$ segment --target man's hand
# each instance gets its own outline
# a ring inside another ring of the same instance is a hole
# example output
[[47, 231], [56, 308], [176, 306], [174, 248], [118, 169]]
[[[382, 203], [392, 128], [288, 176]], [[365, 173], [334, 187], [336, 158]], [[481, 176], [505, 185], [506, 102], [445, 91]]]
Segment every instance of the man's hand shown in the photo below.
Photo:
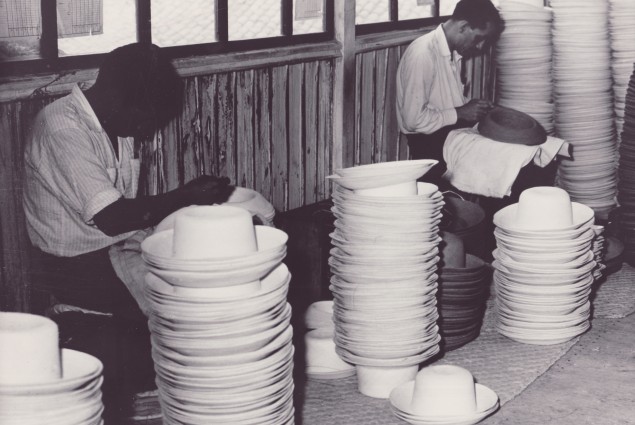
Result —
[[457, 115], [457, 119], [466, 121], [471, 123], [475, 123], [481, 120], [494, 106], [491, 102], [486, 100], [480, 99], [472, 99], [466, 104], [460, 107], [456, 108]]
[[191, 204], [202, 205], [208, 205], [226, 202], [234, 190], [234, 186], [230, 185], [230, 180], [226, 177], [217, 177], [205, 175], [197, 178], [189, 182], [180, 189], [182, 194]]

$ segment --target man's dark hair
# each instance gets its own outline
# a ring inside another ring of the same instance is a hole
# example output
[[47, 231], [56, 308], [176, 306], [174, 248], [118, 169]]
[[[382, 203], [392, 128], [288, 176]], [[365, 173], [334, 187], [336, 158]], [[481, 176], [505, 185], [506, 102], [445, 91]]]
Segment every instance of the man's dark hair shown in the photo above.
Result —
[[154, 111], [159, 124], [164, 124], [178, 112], [182, 105], [182, 83], [170, 60], [158, 46], [145, 43], [134, 43], [117, 48], [109, 53], [100, 67], [96, 83], [120, 92], [123, 96], [124, 103], [128, 106], [137, 107], [144, 110]]
[[490, 0], [460, 0], [456, 5], [451, 19], [456, 20], [466, 20], [470, 26], [475, 29], [485, 29], [489, 23], [494, 28], [495, 32], [499, 34], [504, 29], [504, 23], [497, 9]]

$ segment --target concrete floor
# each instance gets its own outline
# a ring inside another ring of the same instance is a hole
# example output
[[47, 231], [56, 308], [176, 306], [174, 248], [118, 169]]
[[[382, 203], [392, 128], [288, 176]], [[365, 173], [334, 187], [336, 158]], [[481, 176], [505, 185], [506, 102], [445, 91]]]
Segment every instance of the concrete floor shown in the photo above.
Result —
[[635, 313], [623, 319], [593, 319], [592, 327], [568, 353], [560, 359], [544, 374], [535, 381], [516, 398], [506, 404], [496, 413], [481, 423], [485, 425], [513, 424], [518, 425], [596, 425], [635, 424]]

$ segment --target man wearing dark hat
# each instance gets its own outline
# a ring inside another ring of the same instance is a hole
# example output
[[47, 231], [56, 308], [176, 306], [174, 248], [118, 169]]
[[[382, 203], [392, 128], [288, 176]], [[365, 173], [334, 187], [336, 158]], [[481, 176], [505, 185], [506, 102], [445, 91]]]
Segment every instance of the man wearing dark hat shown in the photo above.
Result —
[[479, 121], [493, 106], [489, 101], [482, 99], [467, 99], [464, 94], [464, 88], [461, 77], [462, 58], [478, 54], [502, 32], [504, 25], [498, 11], [490, 0], [461, 0], [457, 4], [451, 18], [431, 32], [424, 35], [413, 41], [406, 50], [399, 64], [397, 80], [397, 116], [400, 129], [407, 137], [412, 159], [429, 158], [439, 160], [439, 164], [423, 177], [436, 184], [441, 183], [441, 176], [445, 170], [445, 163], [443, 159], [443, 144], [448, 134], [452, 129], [470, 126]]
[[112, 354], [120, 365], [139, 357], [133, 366], [126, 366], [128, 376], [125, 381], [133, 388], [119, 388], [118, 372], [111, 368], [110, 357], [102, 356], [105, 366], [104, 397], [129, 390], [133, 392], [152, 388], [152, 363], [146, 317], [118, 275], [110, 260], [109, 249], [135, 236], [136, 232], [155, 225], [172, 212], [192, 204], [203, 205], [224, 202], [233, 190], [227, 178], [202, 176], [175, 190], [157, 196], [137, 196], [139, 161], [135, 156], [134, 140], [147, 140], [180, 111], [182, 92], [181, 81], [163, 51], [154, 45], [135, 43], [118, 48], [106, 55], [94, 85], [83, 92], [75, 85], [70, 94], [45, 107], [36, 117], [25, 152], [25, 176], [24, 203], [28, 233], [35, 250], [34, 286], [53, 294], [58, 306], [54, 319], [59, 322], [61, 335], [71, 334], [77, 342], [79, 334], [95, 341], [91, 347], [78, 347], [88, 351], [103, 343], [97, 330], [115, 334], [118, 341], [131, 346], [125, 351]]

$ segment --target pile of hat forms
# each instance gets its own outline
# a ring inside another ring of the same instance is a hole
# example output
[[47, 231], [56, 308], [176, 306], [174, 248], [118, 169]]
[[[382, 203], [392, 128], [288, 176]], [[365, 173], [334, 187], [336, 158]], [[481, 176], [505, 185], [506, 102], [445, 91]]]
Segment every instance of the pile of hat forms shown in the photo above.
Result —
[[496, 393], [484, 385], [475, 382], [471, 372], [461, 367], [453, 365], [432, 365], [423, 368], [417, 374], [415, 378], [396, 387], [390, 394], [391, 409], [395, 416], [409, 423], [416, 425], [443, 425], [474, 424], [479, 422], [496, 411], [499, 406], [499, 399]]
[[547, 345], [562, 343], [586, 331], [589, 327], [590, 307], [589, 296], [594, 279], [593, 273], [596, 266], [595, 255], [592, 249], [595, 233], [593, 229], [594, 215], [593, 210], [582, 204], [570, 201], [568, 194], [562, 189], [553, 187], [536, 187], [522, 191], [518, 203], [506, 207], [495, 214], [494, 219], [497, 248], [494, 252], [494, 282], [497, 312], [497, 331], [514, 340], [528, 344]]
[[12, 313], [2, 312], [0, 316], [0, 422], [4, 425], [103, 425], [102, 414], [104, 409], [101, 390], [103, 365], [98, 359], [85, 353], [68, 349], [59, 349], [57, 325], [50, 319], [40, 316], [23, 313]]
[[293, 356], [291, 310], [286, 298], [291, 275], [282, 261], [286, 253], [287, 234], [277, 229], [266, 226], [254, 226], [251, 214], [244, 209], [230, 206], [200, 206], [183, 210], [174, 217], [173, 227], [155, 233], [142, 242], [142, 255], [150, 270], [146, 277], [146, 293], [151, 309], [149, 324], [152, 336], [152, 349], [163, 416], [165, 424], [252, 423], [292, 424], [294, 420], [293, 391]]
[[304, 337], [305, 361], [305, 370], [306, 376], [310, 379], [326, 380], [343, 378], [355, 375], [356, 370], [355, 366], [342, 360], [337, 352], [334, 340], [333, 300], [324, 300], [312, 303], [307, 309], [305, 313], [304, 320], [305, 327], [307, 331]]
[[630, 79], [625, 102], [625, 107], [624, 126], [621, 139], [619, 165], [618, 172], [619, 176], [618, 189], [618, 200], [620, 204], [618, 221], [619, 225], [620, 234], [624, 243], [624, 255], [626, 260], [630, 263], [635, 259], [635, 72], [633, 72]]
[[611, 67], [613, 79], [613, 88], [615, 100], [615, 104], [616, 126], [618, 138], [618, 147], [620, 142], [620, 136], [623, 130], [624, 118], [625, 99], [630, 76], [632, 72], [635, 59], [635, 2], [628, 0], [609, 0], [609, 28], [611, 44], [611, 57], [612, 55]]
[[433, 160], [386, 162], [336, 170], [336, 174], [328, 177], [336, 184], [332, 195], [335, 231], [331, 234], [333, 247], [329, 261], [332, 275], [330, 288], [334, 297], [333, 314], [336, 349], [343, 360], [356, 366], [359, 392], [372, 397], [386, 398], [395, 386], [414, 377], [420, 364], [439, 352], [438, 314], [436, 302], [438, 249], [440, 239], [438, 233], [443, 197], [435, 185], [415, 181], [438, 162]]
[[505, 29], [496, 44], [497, 82], [496, 90], [497, 104], [521, 111], [531, 116], [539, 122], [550, 135], [554, 133], [552, 90], [552, 56], [551, 29], [552, 13], [550, 9], [543, 6], [543, 0], [505, 0], [500, 3], [500, 13], [505, 22]]
[[573, 160], [564, 159], [559, 165], [558, 185], [567, 191], [573, 200], [593, 208], [599, 217], [606, 218], [609, 212], [616, 204], [616, 191], [617, 137], [615, 129], [611, 66], [611, 55], [608, 24], [608, 2], [592, 0], [551, 0], [550, 5], [553, 10], [553, 67], [556, 134], [573, 146]]
[[485, 309], [485, 303], [488, 293], [490, 278], [489, 270], [483, 260], [476, 256], [470, 254], [466, 254], [463, 240], [458, 236], [448, 232], [441, 232], [442, 241], [440, 245], [441, 255], [441, 260], [438, 267], [438, 286], [437, 299], [440, 318], [438, 322], [444, 351], [451, 351], [473, 340], [479, 335]]

